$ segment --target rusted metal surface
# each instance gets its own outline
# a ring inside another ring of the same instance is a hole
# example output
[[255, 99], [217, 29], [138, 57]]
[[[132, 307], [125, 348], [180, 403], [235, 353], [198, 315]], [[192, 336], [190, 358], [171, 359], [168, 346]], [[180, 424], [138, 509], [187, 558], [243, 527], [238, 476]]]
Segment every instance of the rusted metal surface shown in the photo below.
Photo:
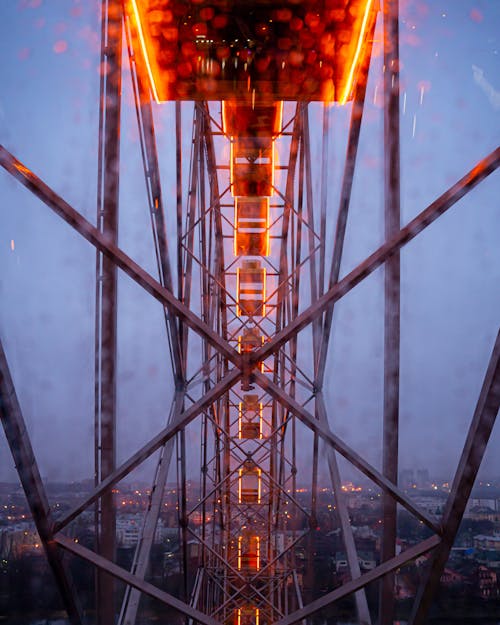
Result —
[[[118, 220], [120, 152], [122, 25], [122, 6], [120, 0], [102, 0], [100, 109], [98, 164], [97, 228], [106, 239], [116, 245], [118, 238]], [[95, 485], [100, 484], [116, 467], [116, 368], [117, 346], [117, 268], [114, 262], [101, 251], [96, 249], [96, 302], [95, 325], [95, 429], [94, 439], [95, 459]], [[112, 561], [116, 558], [116, 514], [113, 492], [105, 491], [95, 505], [95, 539], [97, 552]], [[115, 585], [112, 577], [98, 570], [96, 576], [97, 625], [105, 625], [114, 621], [115, 611]]]
[[500, 166], [500, 148], [497, 148], [480, 161], [457, 182], [399, 231], [397, 235], [381, 246], [329, 290], [313, 304], [300, 314], [260, 349], [251, 354], [250, 360], [253, 366], [270, 355], [313, 321], [315, 317], [326, 310], [384, 263], [389, 257], [407, 244], [455, 204], [459, 200]]
[[54, 576], [70, 621], [72, 625], [82, 625], [82, 613], [78, 598], [69, 569], [63, 560], [62, 555], [54, 542], [54, 523], [48, 500], [31, 444], [24, 419], [10, 372], [5, 352], [0, 340], [0, 416], [5, 433], [33, 519], [51, 570]]
[[303, 608], [298, 610], [274, 623], [273, 625], [292, 625], [318, 612], [329, 605], [381, 578], [383, 576], [396, 570], [408, 562], [436, 548], [440, 543], [440, 538], [435, 535], [409, 548], [395, 557], [389, 560], [354, 580], [349, 581], [337, 589], [312, 602]]
[[[354, 537], [353, 529], [350, 522], [349, 513], [346, 500], [342, 491], [342, 484], [336, 455], [333, 447], [329, 446], [326, 451], [328, 465], [332, 487], [334, 493], [337, 512], [342, 533], [343, 542], [346, 553], [351, 579], [355, 579], [361, 576], [361, 572]], [[371, 616], [369, 610], [365, 589], [363, 588], [354, 593], [359, 625], [371, 625]], [[319, 419], [326, 427], [330, 427], [326, 408], [322, 393], [317, 393], [316, 398], [317, 414]]]
[[114, 262], [121, 269], [139, 285], [162, 304], [169, 308], [170, 312], [204, 338], [230, 361], [239, 366], [241, 358], [234, 348], [227, 343], [219, 334], [207, 326], [199, 317], [183, 304], [154, 278], [114, 244], [87, 220], [49, 187], [36, 175], [13, 156], [10, 152], [0, 145], [0, 163], [4, 168], [62, 218], [82, 236]]
[[84, 510], [98, 499], [102, 493], [109, 489], [126, 476], [197, 417], [241, 379], [241, 373], [233, 368], [224, 378], [199, 400], [180, 414], [178, 421], [171, 423], [121, 465], [98, 486], [94, 490], [84, 501], [73, 509], [61, 520], [56, 525], [56, 531], [60, 530], [73, 520]]
[[173, 608], [185, 616], [193, 618], [195, 621], [204, 625], [221, 625], [220, 621], [214, 619], [200, 611], [193, 608], [188, 604], [183, 602], [174, 596], [135, 576], [128, 571], [88, 549], [71, 539], [61, 534], [56, 534], [53, 541], [66, 550], [86, 560], [115, 578], [139, 590], [143, 593]]
[[[384, 204], [385, 240], [391, 240], [400, 231], [400, 140], [399, 95], [399, 0], [386, 0], [383, 4], [384, 28]], [[384, 263], [384, 364], [382, 469], [385, 476], [396, 485], [398, 478], [399, 423], [400, 308], [400, 254], [397, 250]], [[381, 560], [385, 561], [396, 556], [397, 516], [397, 503], [388, 493], [382, 493], [382, 526]], [[379, 606], [379, 625], [393, 625], [395, 612], [394, 574], [390, 573], [381, 580]]]
[[297, 417], [301, 421], [320, 436], [330, 445], [382, 489], [391, 494], [394, 499], [402, 505], [435, 532], [440, 532], [440, 528], [434, 517], [422, 510], [390, 481], [364, 459], [361, 455], [357, 453], [332, 432], [328, 426], [314, 417], [294, 399], [260, 372], [254, 372], [255, 383], [265, 390]]
[[500, 331], [498, 332], [478, 400], [443, 515], [442, 522], [442, 542], [434, 553], [418, 591], [409, 623], [413, 625], [426, 625], [429, 609], [436, 592], [465, 511], [466, 506], [500, 407]]

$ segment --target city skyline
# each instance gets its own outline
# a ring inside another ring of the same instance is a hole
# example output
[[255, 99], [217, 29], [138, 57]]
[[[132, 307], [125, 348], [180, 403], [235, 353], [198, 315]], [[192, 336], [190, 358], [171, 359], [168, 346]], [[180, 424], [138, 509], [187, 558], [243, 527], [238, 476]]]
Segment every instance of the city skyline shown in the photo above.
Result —
[[[497, 176], [493, 175], [402, 252], [401, 458], [418, 465], [418, 450], [426, 449], [425, 463], [451, 470], [460, 453], [498, 325], [499, 294], [492, 286], [500, 281], [500, 261], [496, 237], [498, 231]], [[89, 476], [93, 425], [93, 250], [2, 172], [3, 205], [0, 253], [2, 306], [0, 329], [42, 472], [54, 479], [63, 466], [77, 477]], [[98, 3], [4, 3], [4, 57], [0, 123], [2, 141], [91, 220], [95, 219], [98, 62]], [[491, 131], [500, 119], [492, 84], [498, 57], [498, 5], [467, 2], [460, 7], [444, 2], [438, 7], [412, 2], [402, 9], [403, 108], [402, 123], [402, 220], [403, 224], [495, 145]], [[341, 437], [379, 462], [381, 394], [381, 274], [380, 269], [339, 304], [329, 369], [334, 385], [328, 385], [326, 397]], [[120, 377], [123, 394], [118, 398], [125, 428], [118, 437], [125, 458], [140, 440], [146, 440], [164, 421], [173, 394], [159, 329], [162, 311], [120, 275]], [[368, 165], [355, 187], [342, 272], [346, 272], [377, 246], [381, 236], [380, 187], [380, 51], [376, 49], [368, 88], [366, 126], [361, 136], [360, 161]], [[154, 274], [140, 176], [122, 178], [121, 246]], [[122, 161], [126, 171], [140, 170], [129, 84], [124, 78]], [[163, 172], [173, 172], [172, 153], [167, 148], [173, 111], [170, 105], [155, 108]], [[331, 148], [335, 162], [341, 160], [344, 111], [336, 108], [331, 114], [336, 140]], [[62, 446], [60, 462], [51, 454], [49, 440], [66, 440], [70, 434], [89, 453]], [[500, 443], [497, 425], [483, 465], [493, 471]], [[15, 474], [2, 436], [0, 479]], [[331, 228], [336, 209], [334, 184], [330, 196]], [[363, 189], [367, 184], [373, 189], [370, 211]], [[453, 61], [459, 74], [452, 80], [447, 70]], [[319, 136], [313, 137], [313, 151], [319, 155]], [[165, 190], [173, 191], [172, 179], [165, 179]], [[173, 215], [167, 213], [167, 227], [173, 228]], [[135, 320], [144, 317], [145, 324], [135, 327]], [[189, 107], [185, 108], [184, 122], [189, 123]], [[137, 401], [140, 387], [149, 390]], [[320, 113], [312, 104], [313, 121]], [[37, 100], [36, 115], [29, 107]], [[336, 166], [333, 181], [341, 174]], [[141, 421], [139, 432], [133, 422]]]

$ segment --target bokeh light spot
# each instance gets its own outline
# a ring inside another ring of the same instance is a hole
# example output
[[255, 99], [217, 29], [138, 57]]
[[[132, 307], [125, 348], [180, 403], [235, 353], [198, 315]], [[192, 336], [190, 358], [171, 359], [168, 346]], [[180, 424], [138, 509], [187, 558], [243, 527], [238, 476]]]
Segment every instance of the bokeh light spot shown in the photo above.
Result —
[[66, 41], [64, 40], [59, 40], [54, 43], [53, 49], [56, 54], [60, 54], [65, 52], [67, 49], [68, 45]]

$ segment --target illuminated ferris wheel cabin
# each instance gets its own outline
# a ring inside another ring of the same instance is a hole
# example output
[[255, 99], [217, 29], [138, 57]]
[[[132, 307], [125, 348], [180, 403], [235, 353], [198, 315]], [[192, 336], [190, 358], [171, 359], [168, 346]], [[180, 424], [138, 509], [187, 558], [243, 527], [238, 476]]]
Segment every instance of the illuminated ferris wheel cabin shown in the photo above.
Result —
[[280, 2], [264, 0], [200, 0], [189, 2], [178, 0], [128, 0], [128, 12], [134, 36], [142, 52], [143, 71], [147, 73], [153, 94], [157, 102], [172, 100], [250, 100], [257, 95], [260, 101], [293, 100], [337, 102], [342, 105], [352, 98], [368, 35], [375, 19], [378, 3], [374, 0], [287, 0]]

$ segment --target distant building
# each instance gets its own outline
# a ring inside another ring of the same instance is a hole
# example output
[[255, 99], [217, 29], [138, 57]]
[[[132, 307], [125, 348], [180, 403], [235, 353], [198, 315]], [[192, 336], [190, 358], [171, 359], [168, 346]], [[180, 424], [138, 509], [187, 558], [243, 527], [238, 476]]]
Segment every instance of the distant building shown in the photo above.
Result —
[[400, 472], [399, 479], [399, 483], [400, 487], [404, 489], [408, 489], [412, 488], [415, 483], [414, 473], [413, 469], [405, 469]]
[[476, 559], [479, 564], [489, 567], [489, 568], [499, 570], [500, 568], [500, 535], [496, 534], [494, 535], [480, 535], [474, 536], [473, 543], [474, 547], [476, 550]]
[[484, 506], [476, 506], [471, 508], [465, 513], [464, 517], [474, 520], [481, 521], [500, 522], [500, 511], [496, 511], [490, 507]]
[[445, 568], [440, 578], [440, 582], [445, 586], [453, 586], [461, 584], [465, 582], [467, 578], [463, 575], [449, 568]]
[[500, 499], [495, 497], [488, 496], [484, 497], [471, 496], [467, 504], [467, 512], [475, 508], [488, 508], [495, 512], [500, 512]]
[[500, 590], [498, 586], [497, 572], [485, 566], [482, 565], [478, 567], [476, 579], [477, 583], [477, 592], [480, 597], [484, 599], [494, 599], [500, 597]]
[[399, 486], [404, 489], [408, 490], [409, 489], [415, 488], [423, 490], [431, 488], [431, 482], [428, 469], [421, 468], [416, 470], [410, 469], [405, 469], [400, 472], [399, 477]]
[[431, 493], [419, 494], [415, 495], [413, 499], [416, 505], [418, 505], [421, 509], [426, 511], [433, 515], [439, 516], [442, 512], [443, 509], [446, 502], [446, 498], [445, 494], [438, 492], [429, 492]]
[[[364, 552], [360, 551], [358, 554], [358, 561], [361, 571], [364, 572], [374, 569], [376, 567], [377, 561], [374, 552]], [[341, 575], [348, 572], [349, 568], [347, 558], [345, 552], [337, 552], [335, 555], [335, 567], [337, 574]]]
[[42, 552], [42, 546], [38, 533], [31, 523], [27, 522], [23, 522], [12, 525], [0, 533], [0, 557], [7, 560], [20, 558], [27, 555], [36, 555]]
[[416, 472], [416, 485], [418, 489], [429, 489], [431, 485], [428, 469], [418, 469]]
[[[117, 542], [119, 546], [127, 548], [136, 546], [143, 526], [143, 513], [134, 513], [132, 514], [120, 515], [117, 519], [116, 528]], [[159, 519], [156, 527], [154, 539], [155, 544], [160, 543], [169, 535], [168, 528], [165, 527], [161, 519]]]

